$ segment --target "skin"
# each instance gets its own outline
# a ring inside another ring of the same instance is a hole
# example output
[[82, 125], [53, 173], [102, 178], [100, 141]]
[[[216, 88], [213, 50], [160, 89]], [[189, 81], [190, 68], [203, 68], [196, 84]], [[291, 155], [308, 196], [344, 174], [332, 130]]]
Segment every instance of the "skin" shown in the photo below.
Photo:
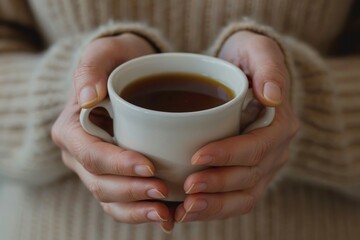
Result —
[[[243, 70], [252, 80], [254, 94], [263, 105], [276, 107], [276, 117], [269, 127], [252, 131], [248, 133], [209, 144], [198, 150], [192, 159], [192, 164], [216, 167], [189, 175], [184, 184], [184, 190], [189, 194], [181, 205], [168, 205], [158, 200], [167, 196], [168, 190], [162, 181], [153, 177], [156, 170], [151, 161], [137, 152], [129, 151], [105, 142], [84, 132], [79, 123], [79, 113], [82, 107], [90, 107], [106, 98], [106, 84], [108, 76], [115, 67], [133, 58], [156, 52], [147, 41], [133, 34], [126, 34], [98, 39], [88, 45], [74, 74], [74, 92], [52, 128], [52, 140], [60, 147], [64, 164], [75, 172], [109, 215], [117, 221], [131, 224], [150, 222], [157, 223], [167, 233], [173, 229], [175, 222], [201, 221], [225, 218], [248, 213], [253, 209], [275, 174], [287, 162], [289, 144], [298, 129], [298, 121], [291, 109], [289, 98], [289, 76], [285, 66], [283, 53], [275, 41], [264, 36], [249, 32], [243, 31], [234, 34], [226, 40], [219, 53], [218, 57], [233, 63]], [[103, 111], [95, 111], [91, 119], [99, 125], [108, 125]]]

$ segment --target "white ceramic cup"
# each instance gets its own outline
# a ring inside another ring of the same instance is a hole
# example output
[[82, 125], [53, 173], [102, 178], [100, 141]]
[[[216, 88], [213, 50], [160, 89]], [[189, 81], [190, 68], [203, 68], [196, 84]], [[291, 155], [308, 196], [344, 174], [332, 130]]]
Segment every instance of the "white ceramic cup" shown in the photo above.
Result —
[[[104, 140], [118, 145], [126, 149], [137, 151], [148, 157], [154, 164], [156, 171], [156, 176], [165, 182], [169, 190], [167, 201], [182, 201], [186, 196], [183, 185], [186, 178], [191, 174], [202, 169], [191, 164], [191, 159], [195, 152], [208, 143], [240, 134], [241, 126], [240, 119], [243, 111], [254, 98], [251, 89], [248, 89], [248, 81], [244, 73], [237, 67], [230, 63], [220, 59], [203, 55], [184, 53], [165, 53], [161, 54], [149, 55], [131, 60], [117, 67], [111, 74], [108, 81], [108, 92], [110, 100], [106, 100], [89, 109], [81, 109], [80, 122], [85, 131]], [[120, 97], [118, 93], [130, 83], [135, 81], [142, 77], [166, 72], [189, 73], [207, 76], [220, 82], [234, 91], [235, 98], [217, 107], [201, 111], [177, 113], [148, 110], [131, 104]], [[92, 123], [89, 119], [90, 112], [96, 107], [102, 107], [106, 109], [113, 120], [114, 136], [110, 136], [107, 132]], [[250, 131], [254, 129], [268, 126], [272, 121], [275, 115], [275, 109], [267, 107], [264, 114], [244, 131]]]

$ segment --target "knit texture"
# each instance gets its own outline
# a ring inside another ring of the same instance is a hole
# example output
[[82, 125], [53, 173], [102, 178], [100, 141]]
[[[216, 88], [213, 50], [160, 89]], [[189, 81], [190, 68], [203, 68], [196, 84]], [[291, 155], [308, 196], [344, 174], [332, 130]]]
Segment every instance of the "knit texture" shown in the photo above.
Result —
[[237, 21], [242, 17], [246, 16], [257, 21], [274, 27], [275, 31], [287, 33], [307, 42], [318, 49], [324, 51], [340, 32], [344, 24], [353, 0], [304, 0], [300, 1], [292, 0], [242, 0], [238, 1], [230, 0], [134, 0], [104, 0], [100, 2], [92, 0], [88, 1], [82, 0], [75, 2], [71, 0], [30, 0], [29, 2], [41, 29], [48, 42], [52, 43], [58, 39], [85, 31], [90, 31], [111, 19], [118, 21], [145, 22], [161, 30], [178, 51], [200, 52], [209, 46], [217, 36], [220, 29], [226, 26], [231, 22]]
[[[318, 53], [325, 54], [343, 28], [353, 0], [223, 0], [103, 0], [61, 0], [0, 0], [0, 220], [0, 240], [97, 239], [147, 239], [267, 239], [271, 240], [292, 239], [358, 239], [360, 219], [360, 56], [327, 59]], [[282, 171], [280, 182], [268, 191], [255, 210], [250, 214], [217, 221], [179, 224], [171, 235], [163, 234], [157, 225], [129, 225], [115, 222], [107, 216], [79, 179], [63, 165], [59, 150], [50, 138], [50, 128], [64, 106], [72, 87], [72, 74], [85, 46], [94, 39], [130, 32], [140, 35], [150, 42], [160, 51], [172, 50], [216, 55], [226, 38], [235, 31], [248, 30], [265, 35], [275, 40], [284, 52], [286, 64], [291, 75], [291, 97], [294, 108], [301, 121], [301, 128], [291, 147], [290, 162]], [[45, 42], [46, 48], [39, 52], [39, 37]]]
[[[2, 69], [1, 74], [2, 87], [0, 93], [0, 111], [3, 116], [0, 120], [0, 157], [0, 174], [15, 179], [22, 180], [28, 184], [43, 184], [53, 181], [69, 172], [62, 162], [59, 149], [51, 140], [50, 132], [52, 125], [63, 108], [71, 90], [73, 70], [77, 65], [84, 47], [96, 38], [115, 35], [125, 32], [130, 32], [141, 35], [150, 41], [160, 51], [167, 51], [171, 48], [158, 32], [139, 24], [127, 23], [114, 23], [110, 22], [89, 34], [77, 35], [71, 38], [64, 38], [59, 41], [43, 54], [29, 55], [3, 55], [0, 59]], [[16, 136], [15, 142], [10, 139]]]
[[[359, 235], [358, 227], [360, 223], [360, 206], [358, 202], [330, 191], [316, 188], [290, 181], [284, 182], [268, 192], [265, 198], [260, 202], [252, 213], [223, 220], [178, 224], [170, 235], [163, 233], [156, 224], [130, 225], [116, 222], [104, 213], [100, 205], [77, 178], [68, 178], [48, 186], [34, 189], [14, 184], [8, 184], [0, 187], [0, 210], [2, 214], [0, 221], [1, 240], [32, 240], [36, 239], [73, 240], [83, 239], [88, 240], [156, 240], [160, 239], [167, 240], [223, 240], [254, 239], [279, 240], [330, 239], [338, 240], [342, 239], [357, 240]], [[16, 210], [8, 207], [9, 206], [16, 206]]]

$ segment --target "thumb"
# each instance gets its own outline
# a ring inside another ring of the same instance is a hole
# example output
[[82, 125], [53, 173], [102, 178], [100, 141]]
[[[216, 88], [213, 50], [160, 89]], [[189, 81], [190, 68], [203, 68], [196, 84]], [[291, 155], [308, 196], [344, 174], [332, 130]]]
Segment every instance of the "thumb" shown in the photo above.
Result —
[[[244, 51], [249, 51], [244, 55], [249, 59], [245, 60], [248, 64], [248, 68], [252, 82], [253, 91], [259, 101], [266, 106], [272, 107], [279, 106], [287, 96], [289, 91], [289, 77], [287, 69], [285, 65], [283, 53], [278, 45], [272, 39], [262, 39], [257, 43], [255, 42], [252, 47], [251, 45]], [[268, 41], [270, 42], [263, 42]]]
[[[264, 59], [254, 59], [248, 61], [254, 61], [258, 67], [253, 70], [252, 79], [252, 84], [254, 93], [259, 101], [263, 104], [267, 106], [273, 107], [278, 106], [282, 103], [287, 94], [288, 90], [287, 84], [289, 84], [287, 71], [285, 66], [281, 63], [274, 61], [270, 62], [262, 61]], [[263, 56], [266, 57], [272, 57], [270, 56]]]
[[88, 108], [103, 100], [107, 94], [107, 79], [112, 70], [120, 63], [119, 54], [115, 52], [110, 37], [96, 40], [88, 45], [84, 51], [83, 55], [74, 73], [74, 85], [78, 103], [83, 108]]
[[249, 76], [254, 94], [259, 101], [265, 106], [274, 107], [280, 105], [283, 101], [285, 97], [288, 97], [289, 89], [289, 77], [285, 64], [283, 52], [275, 41], [265, 36], [246, 31], [240, 31], [230, 37], [224, 45], [219, 55], [219, 57], [231, 62], [239, 67]]

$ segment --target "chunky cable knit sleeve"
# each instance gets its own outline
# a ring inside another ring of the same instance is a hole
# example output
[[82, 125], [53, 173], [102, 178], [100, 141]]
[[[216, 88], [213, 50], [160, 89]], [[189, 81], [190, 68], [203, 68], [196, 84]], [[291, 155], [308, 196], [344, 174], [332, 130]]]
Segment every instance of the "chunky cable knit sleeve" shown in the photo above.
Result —
[[72, 72], [81, 54], [83, 47], [96, 38], [130, 32], [140, 35], [150, 41], [154, 47], [161, 51], [167, 51], [170, 47], [158, 31], [136, 23], [119, 23], [111, 22], [88, 34], [82, 34], [72, 37], [63, 39], [58, 41], [46, 51], [36, 54], [13, 51], [0, 55], [0, 177], [7, 177], [20, 180], [35, 185], [47, 183], [59, 178], [69, 172], [61, 161], [60, 151], [52, 141], [50, 135], [51, 127], [67, 100], [72, 84]]
[[283, 171], [281, 175], [294, 179], [324, 186], [344, 192], [351, 195], [360, 197], [360, 69], [360, 57], [347, 59], [340, 58], [328, 61], [319, 56], [315, 51], [306, 45], [292, 38], [282, 36], [269, 27], [257, 23], [247, 18], [242, 21], [233, 23], [224, 29], [209, 50], [209, 54], [217, 55], [222, 45], [227, 38], [237, 31], [246, 30], [265, 35], [275, 40], [284, 52], [286, 64], [289, 70], [291, 78], [291, 101], [301, 123], [300, 130], [291, 147], [291, 160], [288, 165]]

